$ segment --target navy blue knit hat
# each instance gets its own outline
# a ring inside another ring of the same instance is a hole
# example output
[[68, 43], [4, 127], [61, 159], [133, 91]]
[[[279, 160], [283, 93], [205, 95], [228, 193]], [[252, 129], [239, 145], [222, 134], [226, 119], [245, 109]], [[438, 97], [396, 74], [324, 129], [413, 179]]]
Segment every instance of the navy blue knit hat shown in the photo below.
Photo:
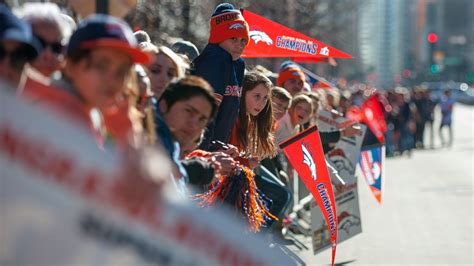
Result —
[[213, 14], [210, 16], [213, 17], [220, 14], [227, 12], [236, 11], [233, 5], [229, 3], [222, 3], [217, 6], [216, 7]]
[[27, 55], [30, 60], [35, 58], [41, 51], [41, 46], [37, 39], [33, 37], [32, 31], [30, 26], [26, 22], [21, 20], [14, 15], [9, 8], [2, 4], [0, 4], [0, 41], [15, 41], [23, 43], [27, 49]]
[[285, 60], [287, 61], [282, 62], [280, 66], [280, 71], [284, 70], [284, 69], [292, 67], [295, 68], [300, 68], [299, 65], [298, 65], [294, 62], [290, 60]]

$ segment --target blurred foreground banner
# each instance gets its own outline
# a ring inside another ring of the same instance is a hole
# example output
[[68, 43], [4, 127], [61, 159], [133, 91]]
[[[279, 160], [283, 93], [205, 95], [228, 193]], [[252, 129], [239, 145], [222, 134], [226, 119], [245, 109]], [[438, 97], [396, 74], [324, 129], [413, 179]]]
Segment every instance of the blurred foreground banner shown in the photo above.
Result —
[[[331, 171], [331, 179], [333, 183], [338, 225], [338, 237], [339, 243], [348, 239], [362, 232], [357, 183], [355, 172], [361, 149], [362, 142], [365, 134], [366, 128], [364, 125], [360, 125], [361, 129], [361, 134], [353, 137], [343, 137], [337, 142], [335, 147], [326, 156], [328, 163], [336, 169], [338, 177]], [[321, 252], [330, 246], [330, 239], [325, 221], [318, 206], [313, 202], [311, 205], [311, 221], [313, 249], [314, 254]], [[334, 131], [352, 124], [354, 122], [337, 114], [322, 110], [320, 111], [318, 125], [321, 132]]]
[[[132, 184], [134, 176], [124, 179], [123, 175], [129, 175], [130, 171], [121, 166], [118, 156], [114, 153], [100, 150], [92, 137], [74, 126], [41, 110], [28, 106], [0, 89], [0, 175], [1, 179], [0, 202], [0, 265], [277, 265], [291, 265], [287, 258], [273, 249], [266, 249], [265, 243], [253, 235], [245, 235], [246, 229], [220, 213], [207, 212], [168, 196], [164, 193], [158, 193], [152, 205], [133, 214], [123, 206], [128, 203], [117, 199], [121, 197], [113, 190], [119, 181], [126, 186]], [[167, 160], [155, 164], [166, 166]]]

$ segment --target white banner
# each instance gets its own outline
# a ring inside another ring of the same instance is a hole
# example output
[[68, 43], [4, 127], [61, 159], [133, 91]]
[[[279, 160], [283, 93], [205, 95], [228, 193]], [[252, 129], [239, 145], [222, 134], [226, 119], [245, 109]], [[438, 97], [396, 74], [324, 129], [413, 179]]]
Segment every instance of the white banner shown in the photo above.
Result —
[[[360, 151], [366, 128], [364, 125], [360, 125], [361, 129], [361, 134], [353, 137], [344, 137], [339, 140], [334, 148], [326, 156], [329, 164], [336, 169], [340, 178], [336, 177], [334, 173], [329, 169], [333, 183], [334, 193], [338, 219], [338, 243], [348, 239], [362, 232], [357, 185], [357, 180], [355, 174], [356, 167], [360, 156]], [[311, 224], [313, 248], [314, 255], [330, 247], [330, 241], [325, 220], [317, 204], [313, 201], [311, 204]], [[351, 124], [350, 120], [336, 114], [321, 110], [319, 118], [318, 127], [321, 132], [333, 131]]]
[[[84, 131], [44, 111], [28, 106], [0, 89], [0, 175], [1, 179], [0, 198], [0, 265], [186, 265], [292, 265], [287, 257], [273, 249], [268, 249], [264, 241], [247, 232], [244, 227], [222, 214], [198, 209], [186, 202], [174, 200], [160, 194], [150, 207], [135, 214], [126, 208], [113, 189], [118, 182], [134, 182], [129, 172], [125, 172], [118, 157], [113, 153], [98, 149], [94, 140]], [[165, 167], [166, 161], [157, 161], [156, 164]]]

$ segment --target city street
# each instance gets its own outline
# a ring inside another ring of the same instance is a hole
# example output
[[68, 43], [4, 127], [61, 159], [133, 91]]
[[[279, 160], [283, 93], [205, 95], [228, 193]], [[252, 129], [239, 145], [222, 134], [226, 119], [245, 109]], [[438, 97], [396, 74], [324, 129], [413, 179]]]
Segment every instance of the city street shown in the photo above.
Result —
[[[382, 205], [378, 205], [363, 180], [359, 181], [359, 192], [363, 233], [338, 245], [336, 259], [337, 265], [474, 265], [473, 254], [473, 205], [474, 153], [474, 108], [457, 104], [454, 111], [454, 144], [452, 148], [441, 148], [437, 132], [435, 134], [435, 150], [414, 151], [410, 159], [406, 156], [387, 159]], [[331, 261], [329, 249], [315, 256], [311, 250], [298, 253], [308, 265], [328, 265]], [[303, 242], [311, 249], [311, 239], [307, 239]]]

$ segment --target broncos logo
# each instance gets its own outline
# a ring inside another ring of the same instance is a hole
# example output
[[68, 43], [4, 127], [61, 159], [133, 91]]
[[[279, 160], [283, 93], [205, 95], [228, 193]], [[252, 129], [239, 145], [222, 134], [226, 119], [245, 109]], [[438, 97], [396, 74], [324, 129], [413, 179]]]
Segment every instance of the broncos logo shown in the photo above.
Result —
[[339, 229], [343, 230], [347, 233], [345, 234], [349, 234], [350, 230], [351, 227], [356, 226], [360, 226], [360, 222], [361, 222], [360, 218], [357, 216], [344, 211], [338, 217], [338, 221]]
[[236, 23], [232, 24], [230, 27], [229, 25], [229, 29], [239, 29], [239, 28], [243, 29], [245, 28], [243, 24], [239, 23]]
[[306, 145], [302, 144], [303, 159], [303, 163], [307, 164], [311, 172], [312, 177], [315, 182], [317, 178], [316, 173], [316, 166], [314, 161], [313, 161], [311, 153], [308, 150], [305, 146]]
[[272, 45], [273, 43], [272, 39], [264, 32], [260, 31], [252, 30], [254, 31], [250, 31], [249, 34], [250, 38], [257, 44], [260, 42], [263, 42], [267, 44], [268, 45]]

